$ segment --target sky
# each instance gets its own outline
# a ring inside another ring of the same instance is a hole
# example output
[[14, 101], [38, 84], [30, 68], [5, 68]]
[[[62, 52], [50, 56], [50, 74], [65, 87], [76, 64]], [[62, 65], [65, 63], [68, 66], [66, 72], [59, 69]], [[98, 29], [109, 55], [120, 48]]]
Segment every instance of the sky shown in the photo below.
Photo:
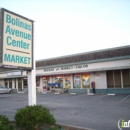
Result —
[[0, 7], [5, 8], [16, 13], [31, 19], [35, 21], [34, 26], [35, 24], [34, 33], [34, 43], [35, 59], [38, 60], [56, 57], [69, 55], [74, 54], [81, 53], [98, 50], [116, 47], [130, 45], [130, 0], [0, 0]]

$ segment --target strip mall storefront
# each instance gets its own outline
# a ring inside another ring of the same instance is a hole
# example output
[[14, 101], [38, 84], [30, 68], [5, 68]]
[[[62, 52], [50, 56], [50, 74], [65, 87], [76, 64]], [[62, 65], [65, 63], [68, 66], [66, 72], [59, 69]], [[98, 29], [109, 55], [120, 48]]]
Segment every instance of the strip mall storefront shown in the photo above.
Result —
[[130, 93], [130, 67], [129, 69], [130, 60], [128, 59], [123, 60], [107, 61], [100, 62], [94, 63], [83, 64], [64, 66], [59, 66], [55, 67], [55, 66], [41, 69], [37, 70], [37, 75], [43, 75], [38, 77], [42, 78], [47, 76], [49, 77], [47, 82], [51, 83], [54, 82], [58, 82], [62, 84], [63, 86], [63, 88], [65, 88], [69, 89], [69, 92], [84, 93], [90, 92], [92, 91], [91, 87], [91, 83], [94, 82], [95, 84], [96, 92], [99, 93]]
[[42, 81], [41, 85], [42, 83], [43, 89], [51, 90], [50, 89], [50, 88], [48, 84], [49, 83], [55, 83], [55, 82], [60, 84], [60, 88], [73, 89], [83, 89], [90, 88], [90, 73], [80, 73], [82, 74], [76, 73], [78, 74], [67, 74], [59, 75], [43, 76], [37, 76], [37, 87], [40, 87], [40, 78], [42, 78], [41, 82]]
[[[37, 86], [39, 92], [44, 92], [42, 91], [46, 90], [50, 91], [53, 87], [48, 85], [50, 83], [54, 83], [56, 82], [62, 86], [59, 87], [63, 88], [68, 89], [68, 92], [84, 93], [91, 92], [92, 90], [92, 82], [94, 82], [95, 86], [96, 93], [130, 93], [130, 46], [125, 47], [117, 48], [107, 50], [90, 53], [88, 53], [77, 55], [65, 57], [48, 59], [39, 61], [36, 62], [36, 88]], [[20, 71], [15, 70], [11, 71], [6, 71], [0, 72], [0, 83], [1, 85], [5, 85], [10, 88], [16, 89], [18, 91], [22, 91], [27, 88], [28, 84], [27, 83], [27, 72], [25, 71]]]

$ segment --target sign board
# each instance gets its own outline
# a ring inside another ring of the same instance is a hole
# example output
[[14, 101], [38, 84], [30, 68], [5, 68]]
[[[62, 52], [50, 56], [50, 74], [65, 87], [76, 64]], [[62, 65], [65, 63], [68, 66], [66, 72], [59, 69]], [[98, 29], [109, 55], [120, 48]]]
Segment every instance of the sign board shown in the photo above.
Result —
[[54, 68], [44, 68], [43, 71], [46, 72], [59, 72], [57, 71], [63, 72], [68, 71], [81, 70], [86, 70], [87, 67], [88, 69], [88, 64], [79, 64], [81, 65], [76, 65], [66, 66]]
[[7, 73], [7, 76], [18, 76], [22, 74], [22, 72], [20, 71], [15, 72]]
[[26, 18], [15, 13], [2, 8], [1, 10], [0, 8], [0, 65], [1, 67], [10, 68], [15, 68], [31, 70], [33, 69], [33, 20]]

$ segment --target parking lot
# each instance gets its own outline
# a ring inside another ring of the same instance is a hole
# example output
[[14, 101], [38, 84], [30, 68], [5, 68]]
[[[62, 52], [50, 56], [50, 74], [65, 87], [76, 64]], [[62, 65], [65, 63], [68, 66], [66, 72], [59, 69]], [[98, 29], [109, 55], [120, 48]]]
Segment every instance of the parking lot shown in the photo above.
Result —
[[[129, 94], [125, 94], [123, 95], [119, 94], [114, 96], [113, 95], [99, 94], [92, 95], [82, 94], [73, 95], [67, 94], [62, 94], [56, 95], [52, 93], [46, 94], [41, 94], [37, 93], [37, 104], [40, 104], [50, 109], [57, 121], [57, 123], [75, 126], [99, 130], [118, 130], [118, 128], [117, 124], [119, 119], [122, 118], [126, 121], [130, 120], [130, 96]], [[14, 115], [19, 108], [25, 107], [28, 103], [28, 94], [26, 93], [18, 93], [14, 94], [0, 94], [0, 113], [6, 115], [12, 120], [13, 120]]]

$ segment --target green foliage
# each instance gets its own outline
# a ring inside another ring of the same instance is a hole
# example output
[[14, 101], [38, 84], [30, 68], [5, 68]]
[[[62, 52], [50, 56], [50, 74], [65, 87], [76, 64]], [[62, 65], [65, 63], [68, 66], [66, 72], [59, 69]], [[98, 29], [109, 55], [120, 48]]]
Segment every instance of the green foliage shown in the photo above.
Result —
[[14, 127], [10, 122], [8, 118], [9, 117], [4, 116], [6, 115], [1, 115], [0, 113], [0, 130], [14, 130]]
[[39, 130], [41, 126], [43, 126], [45, 124], [55, 124], [56, 122], [55, 118], [53, 116], [50, 112], [49, 109], [46, 108], [40, 105], [36, 105], [34, 106], [26, 106], [26, 108], [19, 109], [15, 115], [14, 117], [16, 122], [16, 126], [17, 126], [22, 129], [27, 130]]

